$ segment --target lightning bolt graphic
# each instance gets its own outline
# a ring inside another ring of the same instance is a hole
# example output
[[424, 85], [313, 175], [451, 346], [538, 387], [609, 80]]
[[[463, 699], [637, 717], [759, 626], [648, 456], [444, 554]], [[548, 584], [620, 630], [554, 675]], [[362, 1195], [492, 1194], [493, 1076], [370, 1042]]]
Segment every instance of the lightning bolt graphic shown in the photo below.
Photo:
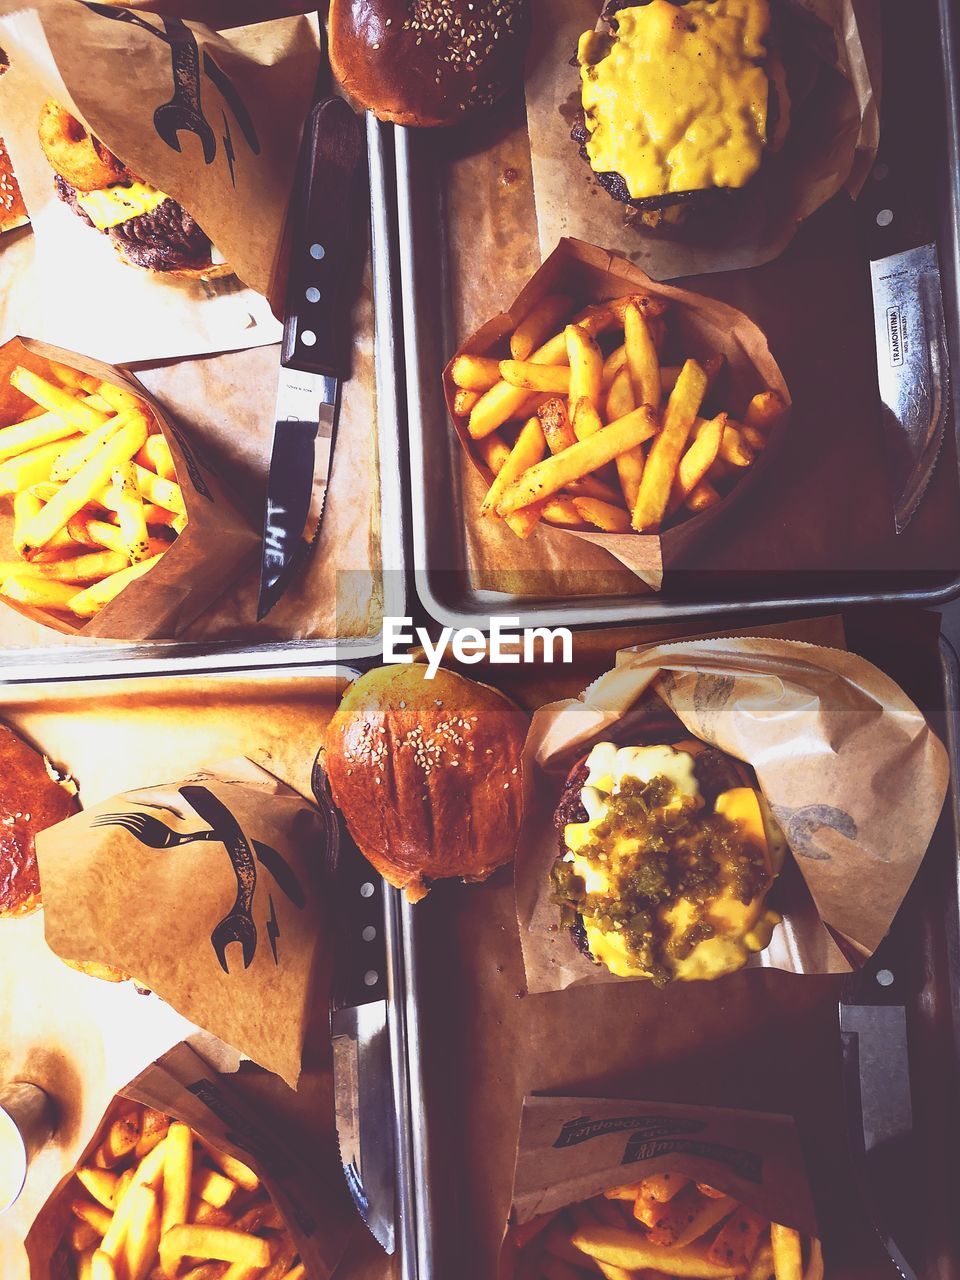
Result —
[[277, 919], [274, 902], [271, 893], [268, 897], [270, 908], [270, 917], [266, 925], [269, 942], [273, 956], [275, 965], [279, 965], [278, 956], [277, 940], [280, 936], [281, 931]]
[[235, 156], [229, 122], [226, 116], [225, 112], [221, 111], [224, 125], [225, 133], [222, 138], [229, 169], [232, 185], [236, 188], [236, 179], [234, 165]]

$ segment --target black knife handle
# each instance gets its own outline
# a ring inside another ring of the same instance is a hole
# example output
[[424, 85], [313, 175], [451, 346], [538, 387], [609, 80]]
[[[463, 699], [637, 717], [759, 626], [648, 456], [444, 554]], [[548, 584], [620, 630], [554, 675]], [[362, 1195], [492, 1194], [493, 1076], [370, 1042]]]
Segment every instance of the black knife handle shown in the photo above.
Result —
[[361, 120], [341, 98], [332, 97], [315, 104], [306, 122], [301, 154], [300, 182], [293, 211], [281, 362], [286, 367], [345, 380], [349, 374], [351, 339], [348, 290], [346, 286], [366, 247], [366, 223], [358, 199], [364, 167], [364, 134]]

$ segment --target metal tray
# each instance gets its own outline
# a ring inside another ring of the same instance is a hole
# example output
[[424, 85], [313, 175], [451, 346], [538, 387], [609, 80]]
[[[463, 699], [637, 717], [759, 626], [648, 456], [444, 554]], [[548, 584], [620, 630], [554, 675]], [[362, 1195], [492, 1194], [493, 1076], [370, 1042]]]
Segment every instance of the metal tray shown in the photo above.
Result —
[[[368, 112], [366, 124], [371, 203], [372, 272], [375, 321], [375, 364], [380, 491], [379, 536], [383, 590], [383, 617], [406, 613], [404, 460], [401, 441], [402, 367], [396, 282], [397, 229], [394, 202], [393, 126], [381, 124]], [[0, 648], [0, 666], [6, 678], [29, 679], [115, 675], [125, 672], [199, 671], [213, 664], [220, 668], [288, 667], [305, 662], [355, 661], [377, 655], [382, 650], [382, 630], [371, 636], [345, 639], [334, 636], [300, 641], [258, 643], [152, 641], [64, 646], [38, 646], [31, 649]]]
[[[525, 998], [510, 874], [502, 872], [482, 886], [437, 885], [423, 904], [401, 906], [408, 991], [406, 1010], [412, 1112], [420, 1118], [413, 1135], [419, 1280], [457, 1275], [466, 1280], [490, 1280], [509, 1202], [513, 1143], [524, 1094], [537, 1093], [691, 1101], [794, 1114], [798, 1121], [824, 1236], [836, 1280], [897, 1280], [859, 1202], [858, 1169], [849, 1156], [841, 1073], [838, 1001], [843, 979], [750, 970], [723, 980], [712, 996], [713, 1039], [700, 1033], [690, 993], [675, 986], [665, 1002], [644, 984], [583, 988]], [[930, 615], [870, 610], [847, 618], [849, 646], [880, 665], [915, 698], [949, 746], [952, 774], [950, 793], [929, 851], [884, 947], [884, 963], [913, 988], [907, 1006], [915, 1121], [923, 1163], [916, 1171], [928, 1263], [919, 1280], [955, 1280], [960, 1274], [960, 1235], [950, 1199], [955, 1146], [960, 1130], [957, 1083], [960, 1078], [960, 890], [957, 873], [960, 838], [960, 792], [957, 785], [960, 694], [956, 654], [943, 639], [937, 654], [931, 629], [915, 630]], [[595, 669], [578, 671], [583, 685], [612, 664], [594, 651]], [[575, 679], [561, 689], [551, 674], [551, 697], [569, 696]], [[596, 1044], [608, 1046], [609, 1057], [598, 1071]], [[507, 1186], [506, 1201], [493, 1199], [492, 1185]], [[500, 1144], [500, 1154], [491, 1164], [490, 1146]], [[496, 684], [497, 667], [482, 676]]]
[[[599, 571], [585, 588], [511, 582], [504, 591], [484, 590], [470, 574], [464, 525], [476, 519], [461, 494], [461, 448], [449, 423], [440, 386], [440, 371], [466, 332], [457, 332], [453, 315], [465, 270], [481, 276], [489, 294], [489, 316], [511, 301], [530, 264], [529, 245], [536, 245], [531, 191], [509, 197], [528, 204], [529, 242], [501, 231], [502, 184], [524, 182], [529, 155], [523, 119], [500, 119], [493, 128], [437, 142], [420, 131], [396, 130], [404, 336], [406, 353], [415, 584], [420, 600], [434, 619], [450, 625], [480, 625], [492, 615], [519, 615], [522, 621], [598, 625], [631, 619], [645, 621], [812, 606], [822, 608], [896, 599], [935, 604], [960, 594], [960, 554], [952, 543], [960, 522], [954, 441], [950, 430], [936, 476], [912, 525], [898, 541], [887, 518], [887, 479], [883, 460], [863, 219], [894, 200], [898, 181], [912, 204], [922, 192], [913, 181], [923, 138], [923, 183], [930, 181], [923, 217], [938, 233], [954, 387], [960, 380], [960, 90], [957, 77], [960, 7], [955, 0], [909, 7], [881, 0], [886, 57], [880, 165], [858, 202], [873, 212], [865, 215], [841, 195], [808, 220], [778, 262], [743, 272], [694, 278], [691, 288], [727, 298], [753, 315], [768, 332], [795, 398], [794, 429], [834, 402], [836, 434], [825, 437], [831, 447], [850, 426], [839, 401], [877, 403], [876, 420], [858, 426], [856, 463], [848, 450], [833, 468], [870, 467], [870, 545], [845, 559], [860, 513], [846, 517], [843, 487], [832, 490], [827, 533], [808, 537], [797, 532], [810, 514], [803, 500], [828, 475], [830, 447], [812, 485], [795, 478], [804, 445], [771, 468], [770, 498], [728, 516], [709, 547], [698, 547], [670, 574], [659, 596], [612, 573], [607, 583]], [[779, 505], [786, 477], [799, 486], [788, 516]], [[786, 316], [799, 295], [804, 301], [791, 335]], [[503, 158], [499, 172], [476, 163], [483, 153]], [[455, 250], [452, 217], [459, 216], [461, 248]]]
[[[384, 935], [387, 946], [388, 1022], [392, 1054], [393, 1087], [398, 1103], [396, 1116], [397, 1186], [397, 1251], [389, 1259], [366, 1233], [358, 1230], [359, 1247], [355, 1258], [353, 1246], [343, 1267], [344, 1280], [355, 1274], [363, 1280], [417, 1280], [417, 1267], [414, 1228], [414, 1177], [410, 1135], [412, 1129], [407, 1074], [411, 1051], [407, 1039], [405, 992], [408, 987], [400, 925], [400, 894], [384, 885]], [[114, 698], [123, 706], [125, 717], [161, 708], [182, 688], [180, 675], [140, 669], [99, 679], [76, 679], [74, 670], [54, 675], [44, 671], [42, 680], [27, 681], [0, 671], [0, 717], [6, 700], [21, 707], [65, 695], [73, 704], [88, 699], [99, 716]], [[242, 683], [248, 683], [260, 703], [272, 683], [350, 681], [358, 677], [361, 670], [348, 665], [289, 665], [278, 669], [241, 673], [209, 661], [205, 666], [198, 662], [190, 668], [191, 677], [203, 679], [212, 705], [216, 703], [219, 685], [235, 704]]]

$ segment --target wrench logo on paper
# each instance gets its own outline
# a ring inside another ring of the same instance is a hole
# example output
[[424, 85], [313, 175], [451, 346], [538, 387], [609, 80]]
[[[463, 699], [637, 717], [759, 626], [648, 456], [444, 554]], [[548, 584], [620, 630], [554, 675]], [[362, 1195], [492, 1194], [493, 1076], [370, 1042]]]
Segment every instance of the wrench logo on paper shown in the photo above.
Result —
[[[201, 57], [195, 35], [179, 18], [162, 18], [162, 32], [140, 16], [127, 10], [88, 1], [85, 7], [99, 16], [139, 27], [153, 37], [167, 44], [170, 49], [173, 97], [154, 111], [154, 128], [163, 142], [178, 153], [182, 151], [180, 137], [181, 132], [192, 132], [200, 141], [205, 164], [212, 164], [218, 152], [218, 140], [203, 110], [201, 95], [201, 74], [214, 84], [229, 108], [251, 152], [255, 155], [260, 153], [261, 145], [251, 117], [235, 86], [205, 49]], [[230, 124], [226, 112], [221, 110], [224, 132], [221, 139], [233, 186], [236, 186], [235, 160], [236, 156]]]

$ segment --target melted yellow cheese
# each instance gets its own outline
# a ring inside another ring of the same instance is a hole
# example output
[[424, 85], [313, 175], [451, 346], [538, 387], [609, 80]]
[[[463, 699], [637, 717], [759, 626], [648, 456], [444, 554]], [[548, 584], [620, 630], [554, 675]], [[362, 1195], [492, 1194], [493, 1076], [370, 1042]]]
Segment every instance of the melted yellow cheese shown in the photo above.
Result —
[[768, 0], [692, 0], [681, 6], [662, 0], [618, 10], [615, 37], [589, 31], [581, 37], [578, 49], [589, 161], [594, 171], [620, 173], [633, 199], [720, 187], [737, 188], [746, 184], [759, 168], [766, 139], [769, 81], [762, 64], [770, 25]]
[[77, 203], [99, 230], [106, 230], [132, 218], [153, 211], [167, 198], [165, 194], [146, 184], [135, 182], [128, 186], [116, 185], [86, 193], [78, 192], [76, 197]]

